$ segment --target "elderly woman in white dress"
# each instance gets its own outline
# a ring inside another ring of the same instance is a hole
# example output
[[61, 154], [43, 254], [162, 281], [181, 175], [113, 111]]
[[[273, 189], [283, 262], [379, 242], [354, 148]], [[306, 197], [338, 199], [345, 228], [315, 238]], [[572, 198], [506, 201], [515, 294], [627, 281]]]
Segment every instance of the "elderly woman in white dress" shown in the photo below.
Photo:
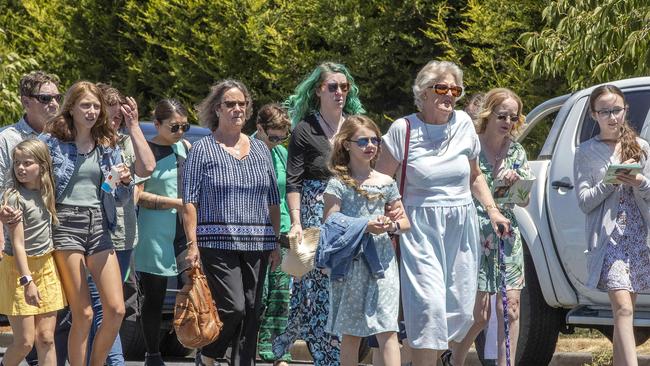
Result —
[[409, 345], [412, 349], [412, 361], [415, 366], [435, 365], [440, 352], [448, 348], [454, 349], [463, 339], [473, 322], [473, 309], [477, 287], [479, 248], [479, 227], [472, 195], [484, 206], [494, 226], [504, 225], [505, 233], [509, 232], [509, 221], [499, 212], [477, 162], [480, 150], [480, 144], [471, 119], [465, 112], [454, 110], [455, 103], [463, 94], [463, 74], [458, 66], [450, 62], [431, 61], [420, 70], [412, 87], [418, 112], [396, 120], [383, 138], [385, 147], [377, 163], [376, 170], [399, 178], [404, 157], [408, 125], [410, 130], [403, 197], [405, 212], [412, 224], [411, 231], [401, 235], [401, 280], [404, 318]]

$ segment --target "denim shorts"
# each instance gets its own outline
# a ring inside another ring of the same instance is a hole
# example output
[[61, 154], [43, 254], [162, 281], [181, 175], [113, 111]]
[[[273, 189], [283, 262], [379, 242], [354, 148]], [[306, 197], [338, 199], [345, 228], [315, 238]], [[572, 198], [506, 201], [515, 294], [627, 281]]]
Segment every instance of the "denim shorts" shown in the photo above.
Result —
[[101, 207], [97, 208], [63, 205], [58, 204], [56, 207], [59, 224], [53, 227], [53, 239], [55, 251], [78, 251], [83, 252], [86, 257], [106, 250], [114, 249], [107, 224], [104, 219]]

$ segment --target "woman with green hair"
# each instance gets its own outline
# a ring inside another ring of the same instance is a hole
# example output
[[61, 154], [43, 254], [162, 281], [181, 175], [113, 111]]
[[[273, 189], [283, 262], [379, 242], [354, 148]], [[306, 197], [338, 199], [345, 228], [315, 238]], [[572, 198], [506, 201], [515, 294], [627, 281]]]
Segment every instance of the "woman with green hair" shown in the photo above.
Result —
[[[320, 226], [323, 215], [323, 193], [331, 174], [327, 166], [333, 139], [340, 127], [346, 115], [363, 114], [365, 111], [358, 97], [359, 91], [349, 71], [344, 65], [331, 62], [325, 62], [316, 67], [296, 88], [294, 94], [289, 97], [285, 103], [294, 128], [289, 145], [288, 154], [286, 191], [291, 223], [289, 235], [302, 237], [302, 230], [309, 227]], [[279, 357], [285, 353], [297, 338], [307, 341], [315, 366], [323, 365], [334, 366], [339, 365], [339, 342], [336, 335], [327, 334], [325, 330], [329, 312], [329, 277], [316, 269], [294, 280], [291, 297], [289, 318], [286, 331], [275, 339], [273, 345], [274, 354]]]

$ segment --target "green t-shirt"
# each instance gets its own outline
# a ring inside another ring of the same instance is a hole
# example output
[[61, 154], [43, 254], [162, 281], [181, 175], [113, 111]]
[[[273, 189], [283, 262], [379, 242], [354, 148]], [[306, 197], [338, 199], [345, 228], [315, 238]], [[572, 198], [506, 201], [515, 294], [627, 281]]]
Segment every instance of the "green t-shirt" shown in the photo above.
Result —
[[271, 152], [274, 168], [277, 179], [277, 183], [280, 195], [280, 202], [281, 218], [280, 233], [288, 233], [291, 225], [287, 201], [286, 200], [286, 170], [288, 153], [286, 148], [282, 145], [278, 145], [271, 150]]
[[[22, 210], [23, 214], [24, 240], [25, 251], [28, 256], [38, 256], [43, 255], [53, 250], [53, 245], [51, 237], [51, 215], [46, 207], [39, 190], [30, 190], [20, 186], [11, 195], [8, 204], [14, 208]], [[6, 241], [4, 252], [13, 257], [13, 248], [10, 242]], [[5, 232], [8, 233], [8, 229], [5, 225]]]
[[[111, 233], [111, 238], [116, 250], [129, 250], [134, 248], [137, 244], [137, 219], [134, 198], [132, 194], [128, 201], [121, 206], [116, 207], [117, 214], [115, 231]], [[129, 135], [120, 134], [118, 144], [121, 150], [121, 155], [123, 163], [130, 169], [131, 175], [136, 181], [139, 178], [135, 176], [135, 160], [136, 160], [134, 148], [131, 139]]]
[[99, 188], [103, 180], [103, 174], [101, 170], [100, 161], [99, 150], [96, 146], [89, 154], [78, 154], [74, 172], [61, 197], [57, 202], [58, 203], [73, 206], [97, 208], [101, 207], [100, 195]]

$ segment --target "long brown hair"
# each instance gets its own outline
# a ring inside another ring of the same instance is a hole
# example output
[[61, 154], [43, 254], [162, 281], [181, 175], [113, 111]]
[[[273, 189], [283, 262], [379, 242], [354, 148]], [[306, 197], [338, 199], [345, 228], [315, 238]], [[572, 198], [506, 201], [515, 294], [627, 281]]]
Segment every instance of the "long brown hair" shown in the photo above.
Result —
[[[349, 141], [362, 126], [375, 132], [376, 136], [381, 138], [381, 133], [377, 125], [368, 117], [361, 115], [352, 115], [346, 117], [339, 131], [334, 137], [333, 145], [329, 164], [329, 168], [333, 175], [339, 179], [345, 184], [349, 186], [364, 197], [370, 200], [374, 200], [383, 196], [380, 194], [371, 194], [361, 188], [350, 175], [349, 170], [350, 156], [349, 151], [345, 148], [344, 143]], [[377, 159], [381, 151], [381, 147], [377, 146], [377, 152], [369, 164], [374, 168]]]
[[91, 136], [97, 144], [105, 146], [115, 146], [117, 137], [115, 131], [110, 127], [106, 109], [106, 103], [103, 94], [95, 84], [87, 81], [78, 81], [70, 87], [66, 93], [60, 112], [47, 123], [44, 130], [48, 133], [60, 140], [68, 142], [74, 141], [76, 134], [71, 111], [79, 100], [88, 94], [95, 96], [100, 102], [100, 112], [96, 122], [91, 129]]
[[629, 124], [627, 117], [627, 110], [628, 106], [623, 92], [616, 86], [610, 84], [608, 85], [602, 85], [594, 89], [590, 95], [589, 100], [589, 104], [591, 112], [595, 119], [596, 110], [595, 109], [595, 102], [602, 96], [608, 94], [612, 94], [620, 96], [623, 101], [626, 111], [625, 116], [625, 120], [621, 123], [619, 140], [621, 144], [620, 153], [620, 160], [625, 161], [631, 159], [638, 161], [642, 158], [647, 158], [645, 151], [643, 151], [637, 140], [638, 135], [634, 129]]
[[[58, 224], [55, 206], [55, 199], [52, 160], [47, 145], [41, 141], [36, 139], [27, 139], [18, 144], [12, 151], [12, 160], [15, 161], [15, 155], [17, 151], [23, 152], [33, 158], [40, 167], [40, 193], [47, 209], [51, 216], [53, 224]], [[15, 189], [7, 189], [3, 196], [3, 205], [7, 205], [11, 201], [17, 199], [19, 194]], [[15, 172], [12, 165], [11, 172], [12, 183], [14, 188], [21, 186], [21, 184], [16, 177]]]

